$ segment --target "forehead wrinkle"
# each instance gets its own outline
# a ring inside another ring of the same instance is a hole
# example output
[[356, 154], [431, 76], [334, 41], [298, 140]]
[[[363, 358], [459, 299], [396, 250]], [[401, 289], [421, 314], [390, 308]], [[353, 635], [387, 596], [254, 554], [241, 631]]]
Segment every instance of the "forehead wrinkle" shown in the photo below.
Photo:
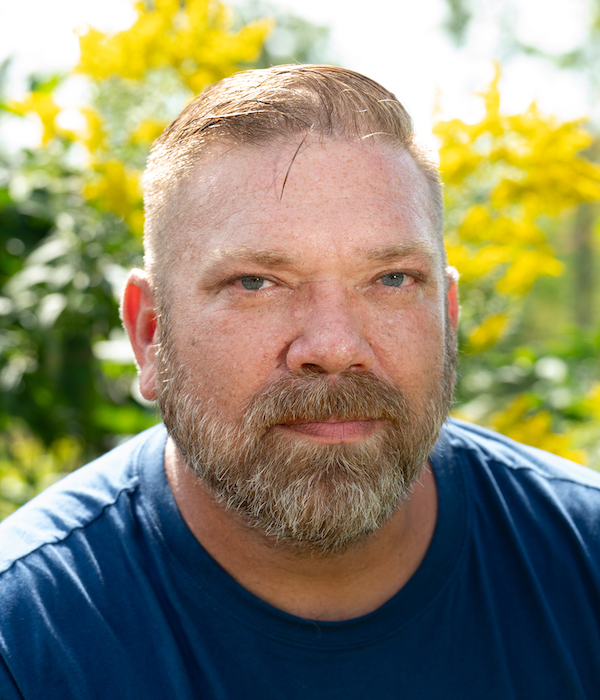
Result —
[[284, 251], [267, 249], [256, 249], [246, 246], [238, 246], [210, 251], [205, 257], [210, 267], [230, 262], [235, 263], [241, 263], [256, 264], [262, 266], [274, 268], [289, 267], [301, 262], [300, 256], [290, 254]]
[[400, 259], [412, 256], [419, 255], [425, 258], [432, 263], [436, 263], [439, 256], [439, 251], [438, 246], [428, 241], [419, 240], [417, 241], [410, 241], [403, 243], [395, 244], [381, 248], [364, 251], [364, 256], [368, 261], [373, 262], [390, 263]]

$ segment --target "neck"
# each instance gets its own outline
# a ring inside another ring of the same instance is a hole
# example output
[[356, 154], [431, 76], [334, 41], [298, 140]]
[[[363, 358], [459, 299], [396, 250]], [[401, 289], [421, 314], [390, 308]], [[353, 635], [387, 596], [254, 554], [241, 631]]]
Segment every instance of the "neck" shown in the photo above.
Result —
[[281, 610], [300, 617], [317, 620], [345, 620], [365, 615], [381, 606], [401, 589], [415, 572], [423, 559], [431, 541], [437, 516], [437, 490], [432, 472], [427, 465], [419, 483], [415, 484], [410, 495], [380, 529], [342, 552], [327, 556], [304, 556], [294, 548], [275, 543], [248, 526], [240, 516], [224, 508], [188, 468], [170, 437], [165, 450], [165, 466], [168, 482], [183, 518], [196, 538], [213, 558], [241, 585], [258, 597]]

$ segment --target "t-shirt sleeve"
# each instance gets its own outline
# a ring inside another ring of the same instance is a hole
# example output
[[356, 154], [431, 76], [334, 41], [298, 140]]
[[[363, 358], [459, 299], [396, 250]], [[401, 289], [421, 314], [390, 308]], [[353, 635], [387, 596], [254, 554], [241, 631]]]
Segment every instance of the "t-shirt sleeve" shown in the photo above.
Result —
[[[0, 655], [0, 700], [25, 700], [24, 697], [18, 688], [3, 658]], [[32, 659], [32, 672], [35, 672], [35, 661]]]

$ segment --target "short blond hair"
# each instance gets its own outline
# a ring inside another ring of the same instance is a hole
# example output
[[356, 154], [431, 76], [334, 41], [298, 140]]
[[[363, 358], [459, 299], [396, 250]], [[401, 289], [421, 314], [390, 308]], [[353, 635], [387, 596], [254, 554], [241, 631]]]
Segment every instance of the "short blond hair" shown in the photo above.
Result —
[[438, 169], [423, 149], [416, 142], [412, 120], [403, 106], [393, 94], [374, 81], [358, 73], [340, 67], [311, 65], [287, 65], [238, 73], [211, 86], [189, 104], [156, 141], [151, 151], [144, 178], [145, 232], [145, 262], [155, 286], [159, 286], [162, 273], [169, 264], [172, 234], [169, 229], [173, 219], [171, 207], [186, 176], [212, 144], [218, 143], [257, 146], [303, 134], [310, 134], [327, 139], [362, 140], [373, 138], [396, 149], [410, 154], [428, 183], [433, 224], [443, 249], [443, 198]]

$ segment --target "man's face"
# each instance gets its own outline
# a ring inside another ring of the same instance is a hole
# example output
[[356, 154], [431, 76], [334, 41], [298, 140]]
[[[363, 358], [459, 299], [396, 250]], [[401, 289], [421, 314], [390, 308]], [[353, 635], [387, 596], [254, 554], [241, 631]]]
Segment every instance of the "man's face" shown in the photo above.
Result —
[[410, 157], [371, 145], [327, 141], [305, 145], [293, 159], [295, 147], [280, 144], [259, 148], [224, 148], [201, 162], [182, 204], [179, 256], [162, 311], [157, 393], [165, 422], [187, 462], [193, 466], [219, 499], [269, 535], [311, 551], [332, 552], [379, 528], [406, 495], [423, 466], [446, 415], [453, 383], [453, 336], [446, 315], [447, 277], [428, 211], [427, 184]]

